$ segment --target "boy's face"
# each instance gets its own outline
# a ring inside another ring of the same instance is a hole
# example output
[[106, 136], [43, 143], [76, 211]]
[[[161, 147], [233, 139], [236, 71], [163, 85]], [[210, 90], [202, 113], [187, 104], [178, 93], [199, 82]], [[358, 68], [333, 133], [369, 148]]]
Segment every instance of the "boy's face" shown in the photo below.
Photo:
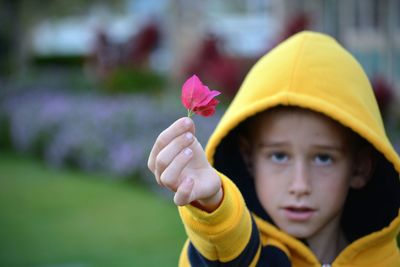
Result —
[[328, 229], [338, 229], [342, 210], [345, 202], [349, 187], [354, 184], [359, 185], [356, 180], [361, 179], [354, 174], [354, 158], [349, 131], [335, 122], [320, 114], [305, 110], [297, 109], [292, 110], [284, 109], [262, 114], [252, 130], [257, 133], [253, 135], [252, 147], [250, 157], [252, 161], [252, 171], [254, 175], [257, 195], [262, 205], [277, 225], [282, 230], [298, 238], [310, 238], [324, 232]]

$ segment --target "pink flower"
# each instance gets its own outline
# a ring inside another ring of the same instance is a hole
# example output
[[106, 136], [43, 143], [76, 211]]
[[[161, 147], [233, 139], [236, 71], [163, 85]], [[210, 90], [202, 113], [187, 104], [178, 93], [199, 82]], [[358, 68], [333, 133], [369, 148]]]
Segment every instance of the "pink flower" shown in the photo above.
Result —
[[181, 99], [183, 106], [188, 110], [188, 114], [189, 118], [194, 113], [201, 115], [205, 117], [211, 116], [215, 113], [215, 109], [219, 101], [214, 98], [221, 93], [215, 90], [211, 90], [201, 82], [199, 78], [195, 75], [194, 75], [187, 80], [186, 80], [182, 87], [182, 92]]

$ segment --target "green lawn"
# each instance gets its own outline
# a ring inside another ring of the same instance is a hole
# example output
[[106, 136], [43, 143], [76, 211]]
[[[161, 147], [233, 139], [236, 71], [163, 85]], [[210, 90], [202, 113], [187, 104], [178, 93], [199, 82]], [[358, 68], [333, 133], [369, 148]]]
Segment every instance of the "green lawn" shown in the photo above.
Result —
[[0, 156], [0, 266], [71, 267], [106, 266], [177, 266], [178, 257], [185, 238], [184, 230], [179, 219], [176, 207], [169, 201], [158, 197], [141, 186], [117, 182], [109, 182], [94, 175], [89, 175], [76, 171], [61, 171], [48, 168], [38, 161], [2, 152]]

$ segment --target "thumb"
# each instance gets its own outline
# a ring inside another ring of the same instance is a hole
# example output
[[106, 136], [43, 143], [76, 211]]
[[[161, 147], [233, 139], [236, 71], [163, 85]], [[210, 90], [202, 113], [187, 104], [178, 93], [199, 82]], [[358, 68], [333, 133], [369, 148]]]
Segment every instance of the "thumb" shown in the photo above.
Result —
[[182, 181], [177, 190], [174, 197], [174, 203], [179, 206], [183, 206], [189, 204], [191, 201], [191, 196], [194, 185], [194, 179], [190, 177], [187, 177]]

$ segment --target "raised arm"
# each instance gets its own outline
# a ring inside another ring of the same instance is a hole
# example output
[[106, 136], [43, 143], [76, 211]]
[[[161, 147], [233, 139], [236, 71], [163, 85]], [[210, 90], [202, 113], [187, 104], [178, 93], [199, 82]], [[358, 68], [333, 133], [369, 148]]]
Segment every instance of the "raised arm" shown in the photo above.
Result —
[[187, 232], [189, 239], [181, 255], [180, 266], [253, 266], [257, 261], [261, 249], [259, 233], [250, 213], [246, 207], [240, 192], [228, 178], [214, 170], [207, 160], [203, 149], [195, 137], [195, 127], [193, 121], [188, 118], [182, 118], [176, 121], [159, 135], [149, 156], [148, 167], [153, 172], [158, 183], [172, 191], [175, 192], [174, 201], [176, 205], [180, 206], [179, 211]]
[[203, 149], [195, 136], [195, 127], [193, 122], [190, 118], [184, 117], [176, 121], [159, 135], [151, 151], [148, 161], [148, 167], [153, 173], [159, 185], [167, 188], [175, 193], [174, 199], [175, 205], [182, 206], [191, 204], [204, 210], [210, 212], [217, 208], [223, 197], [220, 178], [207, 160]]

